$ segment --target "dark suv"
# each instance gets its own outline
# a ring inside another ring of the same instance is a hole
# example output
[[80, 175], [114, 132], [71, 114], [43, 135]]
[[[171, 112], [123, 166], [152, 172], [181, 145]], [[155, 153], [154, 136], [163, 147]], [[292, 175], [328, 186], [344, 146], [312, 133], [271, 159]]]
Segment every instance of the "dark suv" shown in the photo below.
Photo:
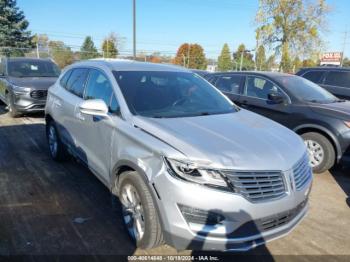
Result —
[[[316, 173], [320, 173], [330, 168], [350, 153], [350, 101], [341, 100], [319, 86], [299, 76], [278, 73], [264, 72], [232, 72], [228, 73], [215, 73], [206, 76], [206, 79], [213, 84], [235, 103], [242, 107], [268, 117], [293, 130], [297, 133], [302, 136], [309, 150], [310, 161], [313, 168]], [[289, 145], [289, 140], [284, 142]], [[276, 136], [277, 140], [281, 138]]]
[[55, 83], [60, 73], [60, 69], [58, 67], [52, 60], [48, 59], [22, 58], [1, 58], [0, 63], [0, 99], [7, 105], [10, 115], [14, 117], [21, 115], [22, 113], [44, 111], [45, 107], [47, 92], [48, 88]]
[[336, 67], [316, 67], [314, 68], [304, 68], [297, 72], [297, 75], [301, 76], [323, 87], [333, 94], [340, 98], [350, 100], [350, 68]]

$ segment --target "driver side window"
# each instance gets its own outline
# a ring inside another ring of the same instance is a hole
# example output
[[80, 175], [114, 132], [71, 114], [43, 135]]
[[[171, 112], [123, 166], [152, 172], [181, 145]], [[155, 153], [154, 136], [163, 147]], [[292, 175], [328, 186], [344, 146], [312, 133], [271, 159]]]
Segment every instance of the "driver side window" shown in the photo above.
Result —
[[246, 96], [259, 98], [264, 100], [268, 100], [268, 95], [272, 93], [275, 93], [284, 96], [283, 92], [275, 84], [268, 80], [264, 78], [256, 76], [247, 76], [244, 89], [244, 95]]

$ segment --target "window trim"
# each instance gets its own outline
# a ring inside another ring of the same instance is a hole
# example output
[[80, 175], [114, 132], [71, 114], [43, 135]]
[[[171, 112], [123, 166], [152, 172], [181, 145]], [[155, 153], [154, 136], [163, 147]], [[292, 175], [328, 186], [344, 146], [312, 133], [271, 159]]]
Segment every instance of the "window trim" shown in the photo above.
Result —
[[259, 77], [271, 82], [278, 88], [282, 91], [282, 93], [286, 96], [288, 104], [292, 104], [292, 102], [290, 96], [281, 88], [279, 84], [278, 84], [274, 81], [264, 76], [258, 75], [253, 75], [248, 74], [250, 75], [245, 75], [245, 79], [243, 89], [241, 95], [241, 96], [245, 97], [258, 99], [264, 101], [270, 101], [267, 99], [265, 99], [257, 97], [249, 96], [244, 94], [244, 89], [247, 82], [247, 77]]

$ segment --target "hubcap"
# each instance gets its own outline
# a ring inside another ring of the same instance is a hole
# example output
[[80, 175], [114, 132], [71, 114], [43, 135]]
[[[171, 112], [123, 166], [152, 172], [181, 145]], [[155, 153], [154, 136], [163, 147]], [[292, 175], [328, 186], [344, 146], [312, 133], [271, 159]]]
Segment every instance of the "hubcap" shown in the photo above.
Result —
[[51, 125], [49, 128], [49, 132], [48, 136], [49, 144], [50, 151], [53, 157], [54, 155], [54, 158], [57, 154], [58, 143], [57, 142], [57, 137], [55, 128]]
[[308, 149], [308, 152], [311, 166], [314, 167], [318, 166], [319, 165], [323, 162], [324, 158], [324, 151], [322, 147], [318, 142], [311, 140], [305, 140], [305, 143]]
[[142, 204], [139, 195], [136, 190], [135, 187], [130, 184], [125, 184], [121, 190], [121, 199], [123, 214], [124, 221], [127, 227], [129, 234], [137, 241], [141, 240], [144, 234], [145, 230], [145, 223], [144, 212]]

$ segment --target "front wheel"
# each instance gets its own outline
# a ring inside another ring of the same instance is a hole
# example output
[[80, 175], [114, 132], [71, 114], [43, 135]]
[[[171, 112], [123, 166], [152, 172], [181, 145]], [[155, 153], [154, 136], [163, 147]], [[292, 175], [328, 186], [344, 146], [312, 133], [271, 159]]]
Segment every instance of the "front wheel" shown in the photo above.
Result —
[[148, 187], [143, 180], [140, 174], [134, 171], [128, 171], [121, 174], [119, 182], [119, 198], [122, 205], [122, 213], [125, 225], [129, 234], [134, 241], [137, 247], [145, 249], [153, 248], [162, 244], [163, 242], [163, 235], [156, 208], [153, 201], [151, 194]]
[[10, 94], [7, 94], [6, 96], [7, 104], [7, 108], [9, 113], [11, 117], [15, 118], [21, 116], [21, 115], [18, 111], [13, 103], [13, 99], [12, 101]]
[[335, 151], [333, 146], [329, 139], [321, 134], [314, 132], [309, 132], [301, 135], [307, 147], [309, 155], [311, 165], [315, 173], [322, 173], [326, 171], [332, 167], [335, 163]]
[[58, 161], [63, 161], [67, 158], [67, 154], [66, 149], [64, 145], [60, 139], [55, 123], [53, 120], [52, 120], [47, 123], [46, 130], [46, 134], [49, 147], [50, 156], [51, 156], [53, 160]]

